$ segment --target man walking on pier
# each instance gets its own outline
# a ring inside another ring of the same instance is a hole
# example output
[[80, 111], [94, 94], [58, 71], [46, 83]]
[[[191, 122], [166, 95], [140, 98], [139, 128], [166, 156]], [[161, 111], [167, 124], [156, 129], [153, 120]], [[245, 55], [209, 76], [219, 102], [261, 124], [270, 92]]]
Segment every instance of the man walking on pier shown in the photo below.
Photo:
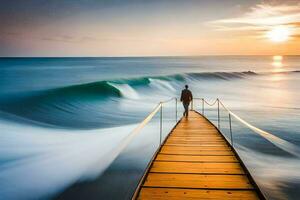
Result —
[[185, 85], [185, 89], [183, 91], [182, 89], [181, 97], [180, 99], [183, 104], [184, 110], [185, 110], [183, 114], [185, 117], [189, 117], [188, 116], [189, 105], [193, 98], [192, 93], [188, 88], [188, 85]]

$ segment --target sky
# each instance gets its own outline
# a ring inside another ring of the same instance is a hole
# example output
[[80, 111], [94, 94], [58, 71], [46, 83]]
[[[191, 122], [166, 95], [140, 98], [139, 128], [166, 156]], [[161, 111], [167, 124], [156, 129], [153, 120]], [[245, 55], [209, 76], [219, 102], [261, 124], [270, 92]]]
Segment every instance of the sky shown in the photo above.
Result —
[[0, 0], [0, 57], [27, 56], [153, 56], [185, 56], [208, 55], [300, 55], [300, 0], [208, 0], [105, 0]]

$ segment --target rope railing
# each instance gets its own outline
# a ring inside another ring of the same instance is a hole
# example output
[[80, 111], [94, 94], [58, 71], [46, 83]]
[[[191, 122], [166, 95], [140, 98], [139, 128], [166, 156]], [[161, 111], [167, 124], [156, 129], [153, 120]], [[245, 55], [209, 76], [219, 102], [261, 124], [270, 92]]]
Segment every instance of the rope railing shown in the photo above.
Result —
[[215, 100], [212, 104], [208, 103], [204, 98], [203, 100], [206, 104], [210, 106], [214, 106], [218, 101], [218, 99]]
[[161, 102], [159, 103], [164, 104], [172, 101], [173, 100], [178, 100], [176, 99], [178, 98], [174, 97], [172, 98], [171, 98], [167, 100]]
[[[263, 130], [257, 127], [256, 127], [243, 119], [239, 116], [226, 107], [221, 100], [217, 99], [212, 103], [208, 103], [205, 99], [201, 98], [194, 98], [197, 99], [201, 99], [203, 102], [202, 107], [204, 110], [204, 103], [209, 106], [214, 106], [218, 102], [218, 106], [217, 110], [218, 114], [218, 127], [220, 130], [220, 106], [222, 106], [228, 114], [229, 124], [230, 138], [231, 144], [233, 147], [232, 118], [233, 117], [239, 122], [243, 125], [259, 135], [272, 143], [279, 148], [297, 157], [300, 157], [300, 148], [293, 144], [283, 139], [276, 136], [269, 132]], [[203, 110], [203, 114], [204, 116], [204, 112]]]

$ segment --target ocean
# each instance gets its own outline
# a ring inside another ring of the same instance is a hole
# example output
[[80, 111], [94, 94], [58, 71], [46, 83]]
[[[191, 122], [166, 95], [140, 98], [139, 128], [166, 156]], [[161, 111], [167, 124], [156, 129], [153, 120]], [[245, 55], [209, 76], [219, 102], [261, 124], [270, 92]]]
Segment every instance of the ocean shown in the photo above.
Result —
[[[217, 97], [232, 111], [251, 124], [280, 138], [285, 142], [300, 148], [300, 56], [201, 56], [197, 57], [118, 57], [68, 58], [0, 58], [0, 199], [130, 199], [146, 166], [159, 145], [159, 112], [124, 149], [120, 148], [130, 133], [154, 108], [159, 102], [179, 96], [185, 84], [189, 85], [194, 97], [204, 98], [211, 104]], [[300, 155], [291, 154], [233, 119], [232, 126], [234, 144], [246, 166], [265, 195], [269, 199], [298, 199], [300, 192]], [[175, 101], [171, 101], [163, 105], [163, 136], [167, 135], [176, 122]], [[221, 108], [221, 130], [228, 139], [229, 137], [228, 113]], [[205, 116], [217, 124], [216, 107], [206, 106]], [[194, 101], [194, 108], [201, 112], [201, 101]], [[182, 116], [182, 105], [178, 102], [178, 118]]]

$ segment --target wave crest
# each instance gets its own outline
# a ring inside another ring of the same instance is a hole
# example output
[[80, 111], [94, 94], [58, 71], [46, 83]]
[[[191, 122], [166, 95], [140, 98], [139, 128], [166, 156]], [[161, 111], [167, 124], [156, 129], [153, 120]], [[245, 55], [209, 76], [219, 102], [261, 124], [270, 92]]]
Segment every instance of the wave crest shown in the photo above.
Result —
[[88, 128], [109, 127], [132, 123], [136, 117], [122, 117], [122, 113], [118, 109], [120, 98], [132, 99], [130, 100], [139, 99], [142, 93], [155, 94], [170, 92], [170, 95], [172, 95], [181, 89], [182, 85], [193, 81], [214, 80], [222, 80], [240, 79], [248, 76], [257, 75], [253, 72], [216, 72], [212, 73], [192, 73], [150, 77], [146, 77], [126, 79], [108, 80], [64, 87], [36, 92], [31, 92], [21, 95], [10, 96], [5, 99], [0, 99], [0, 109], [4, 112], [19, 116], [28, 119], [46, 124], [62, 127], [75, 128]]

